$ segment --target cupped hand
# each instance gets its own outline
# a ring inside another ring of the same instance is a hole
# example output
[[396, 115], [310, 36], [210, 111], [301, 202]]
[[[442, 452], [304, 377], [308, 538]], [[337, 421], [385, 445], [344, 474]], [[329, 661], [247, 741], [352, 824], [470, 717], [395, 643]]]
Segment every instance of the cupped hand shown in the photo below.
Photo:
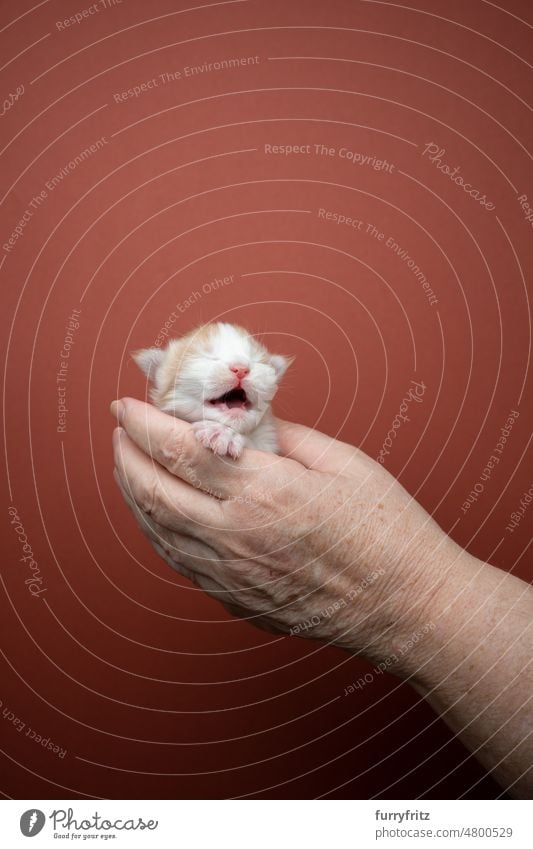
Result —
[[398, 645], [426, 621], [429, 601], [443, 579], [440, 563], [450, 562], [450, 548], [458, 548], [420, 506], [382, 466], [357, 449], [304, 426], [277, 421], [282, 457], [247, 449], [239, 460], [218, 457], [195, 440], [192, 426], [137, 400], [127, 398], [111, 405], [120, 425], [114, 432], [115, 477], [125, 499], [156, 551], [177, 571], [224, 604], [229, 611], [271, 631], [321, 639], [378, 660], [393, 655]]

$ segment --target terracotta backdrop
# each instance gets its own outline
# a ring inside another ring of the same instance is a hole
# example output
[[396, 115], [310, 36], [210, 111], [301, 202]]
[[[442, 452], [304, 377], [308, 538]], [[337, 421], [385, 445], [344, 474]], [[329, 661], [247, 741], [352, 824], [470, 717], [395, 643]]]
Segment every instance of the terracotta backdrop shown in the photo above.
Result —
[[[496, 797], [501, 791], [409, 686], [383, 674], [349, 697], [343, 689], [372, 669], [366, 662], [312, 641], [273, 637], [231, 617], [157, 558], [127, 510], [112, 479], [110, 400], [125, 393], [144, 398], [145, 382], [128, 352], [213, 318], [243, 323], [277, 350], [297, 356], [277, 400], [277, 412], [358, 445], [375, 458], [386, 445], [385, 464], [461, 545], [524, 578], [531, 577], [530, 533], [533, 510], [519, 507], [532, 481], [530, 351], [533, 193], [531, 88], [533, 10], [528, 0], [413, 0], [409, 5], [373, 0], [227, 0], [215, 3], [129, 0], [4, 2], [0, 35], [3, 58], [1, 279], [6, 418], [2, 456], [5, 467], [0, 665], [2, 793], [14, 798], [338, 797]], [[392, 440], [386, 437], [413, 379], [426, 387]], [[496, 461], [491, 461], [503, 427], [508, 437]]]

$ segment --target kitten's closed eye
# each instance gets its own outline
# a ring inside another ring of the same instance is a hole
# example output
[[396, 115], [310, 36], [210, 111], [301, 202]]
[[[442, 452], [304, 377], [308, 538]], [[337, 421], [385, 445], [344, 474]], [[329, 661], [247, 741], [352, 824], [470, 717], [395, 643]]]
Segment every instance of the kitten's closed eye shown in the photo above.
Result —
[[156, 406], [165, 411], [194, 424], [197, 437], [202, 444], [217, 453], [237, 458], [245, 446], [277, 453], [278, 447], [270, 404], [278, 388], [278, 383], [292, 360], [280, 355], [273, 355], [244, 329], [234, 325], [219, 322], [205, 325], [176, 340], [172, 340], [166, 349], [152, 348], [137, 351], [133, 356], [139, 366], [152, 382], [151, 398]]

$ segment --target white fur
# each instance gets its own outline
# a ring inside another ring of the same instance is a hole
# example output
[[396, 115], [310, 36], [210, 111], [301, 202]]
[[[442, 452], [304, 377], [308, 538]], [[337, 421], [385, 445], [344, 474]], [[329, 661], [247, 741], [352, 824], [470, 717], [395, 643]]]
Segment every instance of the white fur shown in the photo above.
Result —
[[[238, 458], [245, 447], [277, 453], [278, 446], [270, 404], [277, 390], [279, 382], [291, 361], [281, 355], [272, 355], [256, 340], [240, 327], [225, 323], [215, 323], [201, 328], [180, 339], [172, 340], [166, 349], [154, 348], [142, 350], [133, 355], [139, 366], [154, 384], [150, 397], [160, 409], [194, 424], [194, 431], [201, 444], [218, 454]], [[230, 408], [223, 404], [213, 405], [211, 402], [238, 386], [246, 393], [247, 406]], [[249, 368], [249, 373], [239, 381], [229, 367], [236, 364]]]

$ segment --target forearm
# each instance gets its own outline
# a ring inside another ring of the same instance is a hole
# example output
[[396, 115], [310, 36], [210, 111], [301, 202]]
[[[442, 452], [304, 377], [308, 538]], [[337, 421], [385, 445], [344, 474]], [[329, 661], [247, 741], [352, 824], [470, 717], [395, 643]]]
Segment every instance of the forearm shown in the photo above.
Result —
[[533, 680], [531, 660], [533, 609], [533, 591], [527, 584], [513, 576], [464, 553], [448, 572], [447, 579], [431, 603], [430, 617], [436, 626], [427, 639], [406, 659], [412, 682], [476, 757], [511, 794], [529, 798], [533, 796], [533, 761], [532, 710]]

